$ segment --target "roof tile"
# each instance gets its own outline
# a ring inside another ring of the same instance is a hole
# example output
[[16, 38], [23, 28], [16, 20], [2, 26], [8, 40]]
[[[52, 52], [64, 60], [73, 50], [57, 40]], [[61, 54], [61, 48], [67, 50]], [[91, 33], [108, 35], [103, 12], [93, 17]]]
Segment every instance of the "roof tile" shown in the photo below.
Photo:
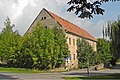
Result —
[[48, 11], [52, 17], [58, 21], [66, 30], [70, 32], [83, 37], [86, 38], [93, 40], [96, 40], [93, 36], [88, 33], [88, 32], [81, 28], [68, 21], [64, 19], [49, 11]]

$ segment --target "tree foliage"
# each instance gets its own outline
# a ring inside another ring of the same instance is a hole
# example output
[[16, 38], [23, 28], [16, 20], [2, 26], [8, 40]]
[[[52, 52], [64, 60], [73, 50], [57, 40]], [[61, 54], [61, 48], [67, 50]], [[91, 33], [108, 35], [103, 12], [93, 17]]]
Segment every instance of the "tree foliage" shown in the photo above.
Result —
[[103, 15], [105, 11], [102, 7], [101, 9], [101, 5], [104, 3], [111, 1], [120, 1], [118, 0], [68, 0], [70, 1], [66, 4], [72, 5], [68, 8], [67, 12], [68, 10], [68, 12], [75, 11], [75, 14], [79, 16], [77, 17], [84, 18], [89, 18], [89, 19], [93, 18], [93, 14], [101, 15], [99, 14]]
[[94, 65], [95, 63], [95, 52], [94, 52], [92, 47], [91, 46], [86, 40], [82, 39], [80, 40], [79, 38], [77, 41], [77, 46], [78, 50], [77, 48], [78, 62], [78, 66], [79, 68], [83, 68], [87, 67], [91, 65]]
[[57, 54], [56, 57], [54, 55], [53, 59], [56, 58], [58, 57], [56, 65], [58, 68], [62, 62], [63, 64], [63, 60], [61, 59], [66, 58], [70, 55], [70, 52], [68, 48], [68, 45], [66, 39], [67, 41], [65, 34], [65, 33], [62, 29], [55, 27], [53, 28], [54, 34], [54, 54], [58, 53]]
[[27, 51], [28, 54], [29, 52], [32, 57], [33, 63], [34, 61], [33, 66], [33, 68], [38, 69], [46, 69], [44, 70], [58, 67], [62, 66], [60, 65], [64, 63], [63, 62], [62, 58], [64, 57], [67, 57], [69, 53], [67, 43], [66, 45], [66, 40], [65, 35], [62, 29], [56, 28], [58, 27], [53, 27], [53, 29], [49, 28], [45, 28], [45, 27], [39, 24], [38, 23], [36, 27], [35, 25], [36, 28], [33, 32], [29, 34], [29, 33], [24, 37], [28, 38], [26, 39], [24, 45], [26, 50], [26, 48], [28, 48]]
[[100, 38], [98, 39], [97, 40], [97, 50], [98, 54], [97, 59], [97, 63], [109, 63], [110, 61], [111, 59], [112, 61], [112, 57], [113, 57], [111, 53], [110, 52], [110, 41]]
[[18, 32], [12, 30], [13, 28], [13, 24], [12, 26], [9, 18], [7, 18], [7, 20], [5, 22], [5, 27], [1, 33], [0, 36], [0, 55], [1, 61], [6, 61], [8, 67], [12, 67], [27, 68], [31, 68], [43, 70], [55, 68], [57, 67], [61, 67], [62, 64], [64, 64], [64, 61], [61, 59], [67, 57], [69, 54], [68, 46], [67, 46], [65, 34], [63, 30], [56, 26], [57, 27], [50, 28], [46, 28], [38, 23], [35, 27], [35, 29], [32, 33], [28, 33], [24, 36], [20, 36]]
[[113, 55], [116, 59], [119, 58], [120, 58], [120, 35], [119, 37], [120, 33], [120, 19], [118, 18], [119, 19], [113, 22], [108, 22], [108, 24], [105, 28], [104, 26], [103, 33], [104, 38], [109, 38], [109, 40], [111, 41], [110, 50], [112, 55], [113, 53]]
[[4, 60], [8, 61], [9, 63], [9, 61], [13, 62], [17, 61], [15, 59], [15, 55], [17, 55], [17, 52], [18, 54], [21, 48], [21, 41], [20, 43], [21, 40], [20, 39], [21, 37], [17, 31], [13, 31], [12, 29], [14, 26], [15, 25], [11, 25], [10, 19], [8, 17], [4, 23], [5, 25], [4, 24], [5, 27], [2, 31], [0, 35], [0, 53], [1, 61]]

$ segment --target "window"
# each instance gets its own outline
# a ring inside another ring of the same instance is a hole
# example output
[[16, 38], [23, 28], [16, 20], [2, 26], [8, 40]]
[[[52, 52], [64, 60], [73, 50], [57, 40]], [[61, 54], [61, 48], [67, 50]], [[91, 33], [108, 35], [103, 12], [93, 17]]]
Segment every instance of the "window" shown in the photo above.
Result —
[[75, 61], [75, 54], [73, 54], [73, 58]]
[[71, 38], [69, 38], [69, 45], [71, 45]]
[[70, 62], [71, 60], [71, 53], [70, 55]]
[[42, 19], [40, 20], [43, 20], [43, 16]]
[[47, 29], [47, 26], [44, 27]]
[[45, 20], [46, 18], [47, 17], [42, 17], [41, 21], [42, 20]]
[[75, 39], [73, 39], [73, 45], [75, 45]]
[[46, 17], [43, 18], [46, 19]]

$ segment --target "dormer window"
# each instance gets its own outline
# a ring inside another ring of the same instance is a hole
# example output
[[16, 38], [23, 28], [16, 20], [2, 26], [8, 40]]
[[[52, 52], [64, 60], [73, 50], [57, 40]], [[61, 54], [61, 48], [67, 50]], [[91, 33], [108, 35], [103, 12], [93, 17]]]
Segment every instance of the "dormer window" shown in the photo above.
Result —
[[43, 18], [46, 19], [46, 17]]

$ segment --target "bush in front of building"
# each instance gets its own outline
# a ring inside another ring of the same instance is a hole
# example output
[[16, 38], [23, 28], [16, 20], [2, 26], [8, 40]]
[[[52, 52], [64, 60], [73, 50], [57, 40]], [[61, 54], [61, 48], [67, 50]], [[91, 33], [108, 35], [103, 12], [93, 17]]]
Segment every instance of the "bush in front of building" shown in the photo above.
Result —
[[65, 61], [61, 59], [64, 58], [68, 57], [69, 53], [68, 46], [66, 42], [66, 39], [64, 31], [58, 27], [48, 28], [47, 28], [43, 26], [39, 23], [35, 26], [35, 28], [32, 32], [28, 33], [27, 32], [25, 36], [20, 36], [18, 32], [12, 30], [14, 26], [13, 25], [12, 26], [9, 18], [7, 18], [7, 20], [5, 22], [5, 27], [1, 33], [0, 34], [0, 57], [1, 61], [4, 61], [8, 64], [5, 64], [9, 67], [26, 68], [32, 68], [42, 70], [50, 69], [60, 67]]

